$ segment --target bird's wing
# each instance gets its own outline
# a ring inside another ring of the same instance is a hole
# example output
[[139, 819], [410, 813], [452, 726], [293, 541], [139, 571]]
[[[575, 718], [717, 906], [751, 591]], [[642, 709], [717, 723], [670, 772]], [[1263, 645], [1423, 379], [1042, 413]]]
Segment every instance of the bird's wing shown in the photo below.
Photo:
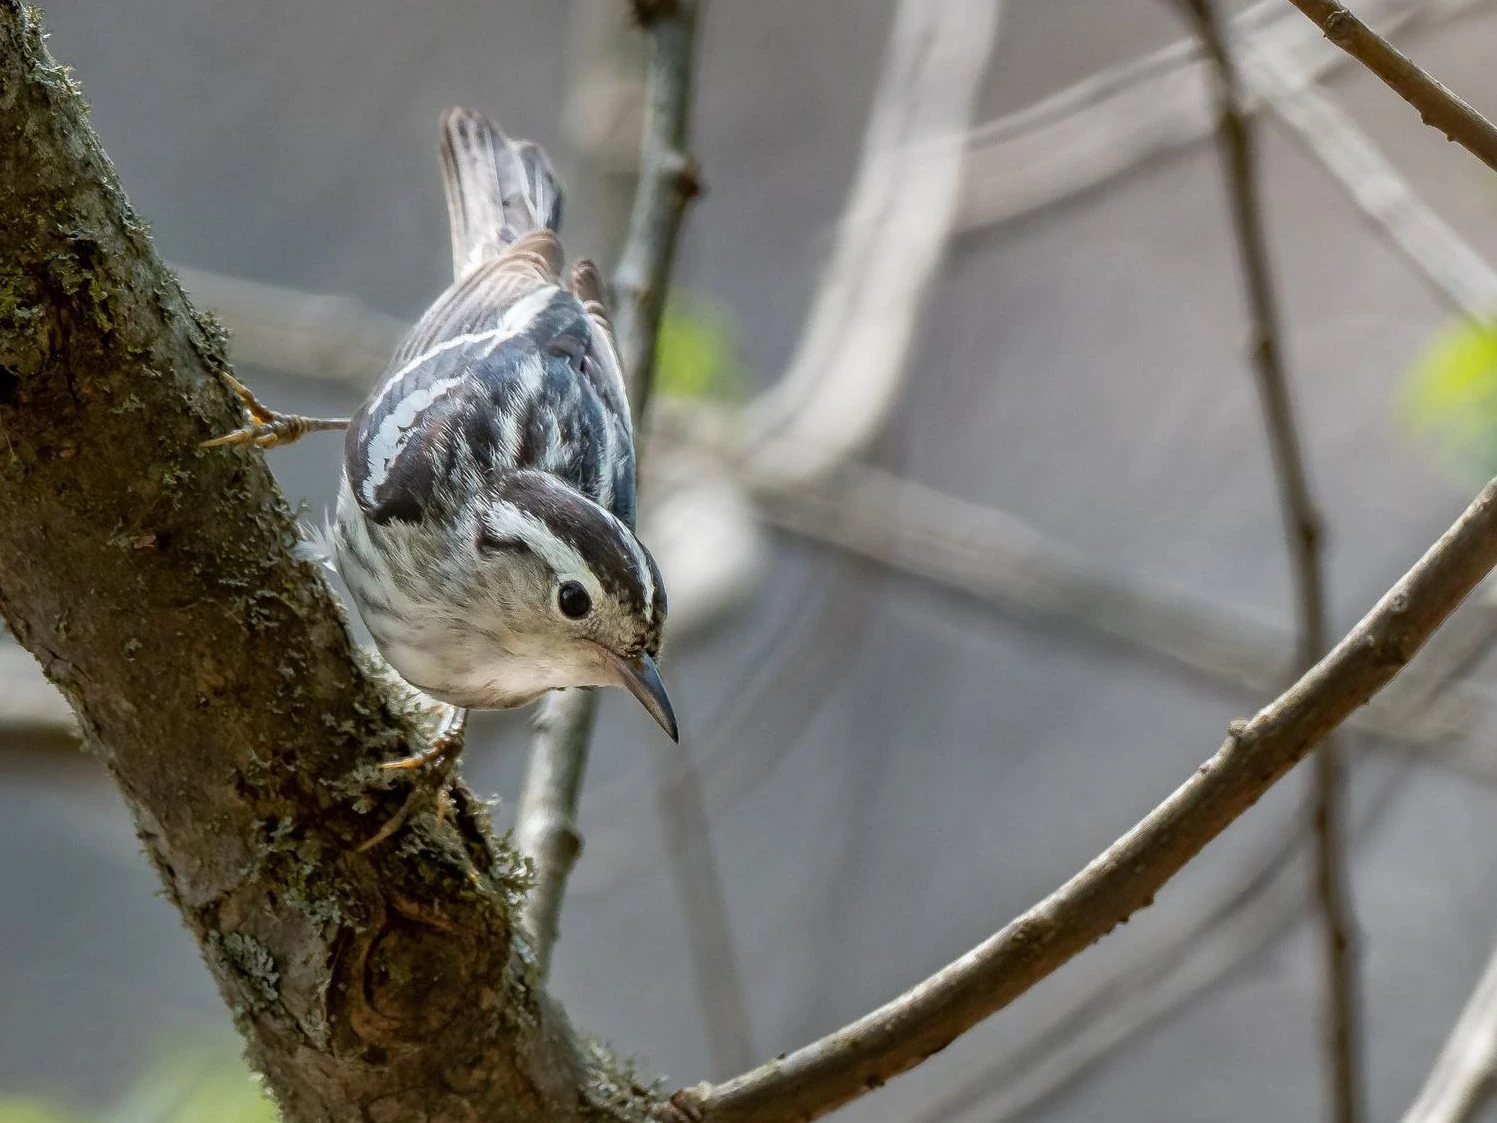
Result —
[[508, 309], [530, 294], [559, 282], [564, 252], [554, 232], [539, 229], [519, 239], [501, 255], [479, 265], [441, 294], [402, 341], [381, 381], [385, 381], [440, 344], [495, 329]]
[[615, 516], [632, 528], [635, 521], [635, 498], [636, 486], [633, 430], [625, 380], [613, 330], [605, 287], [598, 269], [590, 259], [578, 259], [572, 270], [568, 286], [586, 313], [589, 328], [587, 344], [582, 354], [579, 373], [590, 385], [604, 406], [616, 440], [627, 449], [628, 455], [619, 459], [612, 483], [612, 509]]
[[[439, 297], [406, 336], [368, 398], [352, 419], [345, 438], [345, 467], [357, 499], [371, 517], [415, 519], [429, 502], [438, 479], [434, 458], [456, 438], [454, 408], [473, 397], [470, 373], [481, 361], [502, 348], [519, 327], [506, 321], [526, 312], [515, 307], [525, 300], [547, 302], [547, 293], [560, 294], [561, 246], [553, 233], [542, 230], [520, 238], [502, 254], [478, 265]], [[466, 411], [478, 409], [473, 400]]]
[[[480, 280], [465, 297], [467, 281], [454, 294], [454, 311], [433, 310], [431, 326], [407, 349], [412, 356], [395, 366], [352, 421], [345, 442], [345, 466], [356, 498], [372, 520], [417, 521], [437, 503], [459, 500], [494, 474], [517, 468], [537, 469], [558, 476], [632, 526], [635, 512], [634, 454], [627, 407], [605, 310], [598, 300], [585, 301], [538, 273], [519, 285], [501, 276], [492, 283], [509, 303], [500, 313]], [[482, 318], [462, 309], [490, 309]]]

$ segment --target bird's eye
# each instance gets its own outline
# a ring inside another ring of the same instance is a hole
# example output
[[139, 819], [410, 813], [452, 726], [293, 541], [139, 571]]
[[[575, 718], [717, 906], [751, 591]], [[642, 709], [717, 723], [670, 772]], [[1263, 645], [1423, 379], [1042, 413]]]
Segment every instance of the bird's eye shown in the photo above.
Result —
[[579, 619], [587, 615], [592, 606], [590, 596], [581, 583], [573, 580], [561, 583], [557, 595], [557, 604], [563, 614], [574, 619]]

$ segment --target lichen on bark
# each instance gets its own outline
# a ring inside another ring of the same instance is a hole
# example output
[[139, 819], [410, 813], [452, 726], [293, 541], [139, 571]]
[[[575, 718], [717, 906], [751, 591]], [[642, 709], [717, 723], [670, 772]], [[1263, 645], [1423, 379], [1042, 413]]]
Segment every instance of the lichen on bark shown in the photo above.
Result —
[[389, 842], [363, 854], [356, 850], [404, 800], [404, 788], [378, 778], [377, 761], [407, 752], [422, 736], [420, 714], [361, 667], [339, 606], [317, 570], [295, 555], [297, 524], [258, 454], [200, 449], [200, 442], [239, 423], [219, 374], [228, 363], [222, 331], [192, 309], [175, 278], [160, 262], [92, 132], [77, 84], [47, 53], [36, 8], [0, 0], [0, 538], [0, 613], [77, 710], [85, 740], [117, 782], [167, 893], [194, 935], [259, 1067], [291, 1122], [638, 1119], [651, 1093], [579, 1040], [539, 986], [511, 918], [523, 880], [512, 851], [491, 836], [483, 806], [462, 791], [445, 821], [419, 814]]

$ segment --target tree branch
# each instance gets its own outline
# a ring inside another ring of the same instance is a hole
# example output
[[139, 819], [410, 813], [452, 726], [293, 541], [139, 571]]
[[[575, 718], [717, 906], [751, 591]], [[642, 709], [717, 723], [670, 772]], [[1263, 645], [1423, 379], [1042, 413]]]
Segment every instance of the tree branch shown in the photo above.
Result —
[[616, 336], [630, 391], [632, 415], [641, 432], [653, 387], [656, 344], [679, 234], [687, 206], [702, 190], [699, 169], [688, 148], [694, 58], [699, 0], [632, 0], [637, 21], [645, 28], [650, 42], [645, 109], [640, 151], [640, 172], [628, 234], [614, 278]]
[[[1219, 145], [1226, 173], [1234, 233], [1248, 299], [1252, 341], [1251, 356], [1275, 468], [1284, 528], [1297, 595], [1298, 641], [1298, 669], [1308, 669], [1325, 651], [1328, 627], [1320, 547], [1321, 519], [1312, 499], [1282, 351], [1282, 338], [1259, 196], [1259, 177], [1253, 131], [1245, 113], [1236, 69], [1217, 21], [1213, 0], [1182, 0], [1213, 65]], [[1326, 994], [1327, 1055], [1332, 1081], [1333, 1117], [1340, 1123], [1356, 1123], [1361, 1115], [1360, 1011], [1351, 907], [1344, 861], [1341, 760], [1337, 738], [1329, 737], [1316, 753], [1314, 805], [1315, 881], [1324, 939]]]
[[[631, 225], [615, 278], [615, 333], [629, 388], [635, 432], [641, 434], [653, 378], [656, 342], [675, 248], [687, 204], [700, 191], [695, 162], [686, 152], [698, 0], [671, 0], [667, 3], [634, 3], [636, 15], [650, 37], [647, 101], [641, 145], [641, 168]], [[540, 714], [518, 812], [517, 843], [534, 864], [534, 885], [522, 917], [543, 978], [549, 969], [566, 883], [581, 851], [582, 841], [576, 819], [597, 706], [594, 692], [575, 690], [556, 693], [546, 699]]]
[[1465, 148], [1493, 170], [1497, 172], [1497, 128], [1475, 109], [1414, 63], [1350, 12], [1345, 6], [1332, 0], [1289, 0], [1317, 25], [1328, 40], [1359, 61], [1421, 114], [1422, 120]]
[[1248, 721], [1234, 723], [1221, 749], [1165, 801], [1058, 890], [952, 964], [893, 1001], [820, 1040], [725, 1083], [677, 1094], [682, 1111], [713, 1123], [773, 1123], [815, 1119], [921, 1062], [988, 1016], [1002, 1008], [1151, 901], [1171, 877], [1400, 670], [1497, 561], [1497, 480], [1491, 481], [1456, 522], [1338, 645], [1286, 692]]
[[159, 261], [90, 128], [76, 85], [46, 51], [34, 8], [0, 0], [0, 454], [0, 612], [76, 709], [85, 739], [121, 787], [141, 839], [290, 1123], [362, 1123], [419, 1118], [434, 1123], [637, 1118], [648, 1098], [580, 1047], [530, 971], [510, 921], [520, 889], [513, 856], [489, 839], [486, 816], [464, 791], [444, 823], [418, 814], [393, 844], [357, 851], [406, 798], [381, 778], [377, 762], [421, 746], [423, 714], [361, 669], [338, 606], [314, 568], [292, 556], [298, 527], [258, 454], [202, 451], [199, 443], [236, 425], [238, 412], [218, 375], [225, 370], [222, 334], [192, 312], [175, 279]]

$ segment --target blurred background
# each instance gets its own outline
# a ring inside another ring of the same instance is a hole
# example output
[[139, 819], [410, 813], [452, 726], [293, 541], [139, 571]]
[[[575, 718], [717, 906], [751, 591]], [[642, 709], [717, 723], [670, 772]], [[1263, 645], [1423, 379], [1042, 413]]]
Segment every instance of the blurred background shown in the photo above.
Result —
[[[619, 691], [605, 696], [581, 814], [586, 846], [566, 900], [553, 980], [575, 1022], [680, 1084], [723, 1076], [824, 1033], [922, 979], [1049, 891], [1150, 809], [1289, 678], [1295, 635], [1290, 570], [1245, 341], [1247, 321], [1202, 70], [1173, 5], [1150, 0], [713, 0], [701, 28], [693, 133], [708, 192], [689, 212], [665, 333], [644, 490], [645, 528], [673, 592], [668, 677], [684, 730], [679, 753]], [[230, 327], [239, 374], [279, 409], [351, 413], [402, 329], [446, 283], [450, 261], [434, 149], [441, 108], [466, 103], [549, 148], [570, 187], [567, 246], [611, 262], [627, 220], [639, 123], [643, 45], [620, 0], [322, 0], [318, 3], [52, 0], [52, 51], [75, 69], [129, 195], [192, 294]], [[1291, 382], [1325, 536], [1335, 635], [1353, 623], [1497, 471], [1497, 333], [1497, 180], [1331, 47], [1286, 2], [1228, 6], [1259, 114], [1266, 209]], [[1290, 1120], [1324, 1115], [1319, 951], [1306, 857], [1301, 769], [1186, 870], [1148, 911], [925, 1066], [840, 1113], [848, 1121]], [[266, 1121], [210, 977], [141, 855], [122, 804], [24, 653], [0, 646], [0, 1121]], [[1365, 984], [1370, 1117], [1396, 1118], [1413, 1098], [1490, 954], [1497, 913], [1497, 691], [1490, 659], [1497, 595], [1467, 604], [1405, 676], [1348, 728], [1348, 852]], [[1357, 10], [1478, 107], [1497, 108], [1497, 3], [1364, 0]], [[477, 714], [463, 775], [509, 825], [524, 770], [528, 717]], [[336, 489], [341, 441], [313, 437], [270, 458], [286, 492], [319, 522]]]

